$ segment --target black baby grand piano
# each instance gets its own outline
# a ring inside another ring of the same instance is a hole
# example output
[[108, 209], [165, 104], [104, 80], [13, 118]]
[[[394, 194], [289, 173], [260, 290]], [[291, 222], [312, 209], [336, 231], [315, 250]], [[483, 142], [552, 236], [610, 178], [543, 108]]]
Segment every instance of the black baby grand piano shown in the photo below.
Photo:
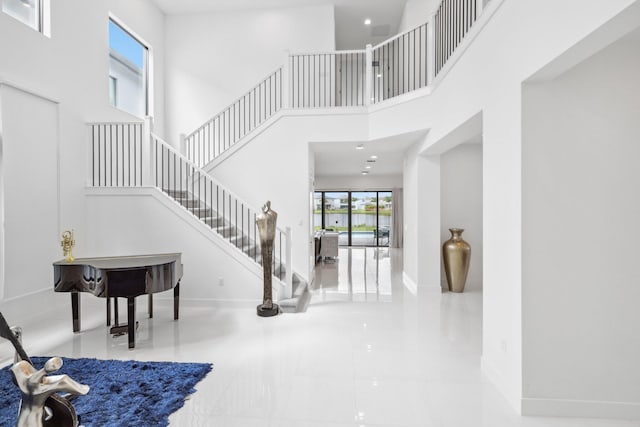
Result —
[[[116, 326], [110, 329], [112, 333], [127, 331], [129, 348], [135, 348], [135, 297], [149, 294], [149, 314], [152, 318], [152, 294], [174, 289], [174, 319], [178, 320], [179, 300], [179, 287], [182, 274], [181, 253], [175, 253], [165, 254], [90, 258], [78, 258], [70, 262], [63, 260], [54, 263], [54, 291], [59, 292], [71, 292], [72, 306], [73, 331], [77, 333], [80, 329], [80, 305], [79, 292], [87, 292], [99, 297], [105, 297], [109, 303], [110, 298], [127, 297], [128, 325], [117, 325], [117, 299], [116, 303]], [[107, 323], [110, 324], [110, 304], [107, 304]]]

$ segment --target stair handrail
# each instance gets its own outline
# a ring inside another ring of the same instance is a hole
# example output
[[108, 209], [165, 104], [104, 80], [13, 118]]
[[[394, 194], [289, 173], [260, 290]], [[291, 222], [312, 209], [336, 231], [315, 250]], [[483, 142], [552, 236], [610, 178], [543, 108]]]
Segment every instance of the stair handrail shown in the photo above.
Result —
[[[283, 104], [283, 67], [280, 66], [232, 102], [225, 108], [190, 133], [182, 136], [184, 146], [187, 156], [193, 163], [197, 163], [201, 166], [213, 160], [271, 117], [281, 109]], [[245, 120], [242, 126], [236, 126], [234, 122], [231, 130], [223, 120], [232, 110], [234, 118], [241, 117]], [[201, 142], [200, 134], [202, 134], [202, 139], [207, 138], [207, 148], [197, 152], [191, 145], [195, 145], [196, 139]], [[206, 129], [212, 129], [217, 121], [218, 127], [212, 136]], [[267, 99], [267, 81], [268, 85], [268, 106], [266, 105]], [[260, 110], [264, 101], [265, 111]], [[260, 96], [259, 102], [255, 99]], [[264, 88], [264, 100], [262, 93]], [[236, 105], [240, 111], [236, 111]]]
[[[260, 211], [260, 210], [249, 204], [241, 198], [231, 191], [227, 187], [223, 185], [206, 171], [187, 158], [186, 156], [181, 153], [175, 148], [153, 132], [151, 132], [151, 137], [157, 141], [165, 147], [169, 151], [190, 165], [195, 171], [200, 173], [202, 177], [203, 176], [211, 181], [217, 186], [225, 190], [227, 194], [231, 195], [235, 199], [239, 202], [243, 203], [246, 206], [256, 211]], [[277, 229], [282, 231], [280, 228]]]
[[248, 89], [244, 94], [240, 96], [231, 102], [230, 102], [228, 106], [212, 117], [208, 120], [207, 120], [200, 126], [190, 133], [185, 135], [187, 137], [192, 136], [199, 130], [200, 130], [206, 126], [206, 124], [211, 122], [222, 114], [226, 110], [227, 110], [234, 104], [235, 104], [241, 100], [248, 94], [256, 89], [265, 81], [271, 76], [276, 74], [277, 72], [282, 70], [282, 65], [270, 73], [257, 84]]
[[[245, 201], [214, 178], [210, 174], [190, 160], [160, 137], [152, 132], [150, 132], [150, 142], [152, 146], [151, 151], [154, 164], [157, 164], [158, 157], [157, 144], [190, 167], [193, 172], [192, 176], [198, 175], [198, 179], [208, 180], [212, 186], [215, 186], [217, 192], [220, 188], [225, 195], [236, 201], [236, 207], [239, 202], [244, 207], [256, 213], [261, 211]], [[285, 253], [279, 257], [280, 262], [284, 264], [286, 268], [284, 278], [285, 289], [284, 298], [291, 298], [293, 272], [291, 244], [291, 227], [276, 227], [277, 234], [279, 233], [281, 240], [284, 238]], [[156, 186], [163, 191], [162, 185], [158, 186], [158, 174], [160, 173], [156, 167], [154, 171]], [[282, 281], [282, 276], [276, 276], [274, 270], [274, 276]], [[257, 240], [257, 235], [254, 234], [254, 239]], [[276, 258], [274, 249], [274, 262]], [[237, 217], [235, 225], [237, 228]]]
[[289, 53], [289, 56], [295, 56], [316, 55], [320, 55], [343, 54], [360, 54], [365, 53], [365, 49], [349, 49], [345, 50], [340, 50], [318, 51], [312, 51], [314, 52], [306, 51], [294, 51]]

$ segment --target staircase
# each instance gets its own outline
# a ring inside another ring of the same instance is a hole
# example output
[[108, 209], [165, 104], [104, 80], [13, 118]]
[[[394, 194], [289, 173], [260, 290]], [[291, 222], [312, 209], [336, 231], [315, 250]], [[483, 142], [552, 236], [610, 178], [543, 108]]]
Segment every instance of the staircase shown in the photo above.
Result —
[[[186, 190], [173, 190], [165, 188], [161, 190], [177, 202], [186, 210], [196, 217], [232, 245], [244, 253], [248, 257], [258, 264], [262, 266], [261, 248], [250, 228], [245, 231], [242, 226], [235, 225], [220, 212], [214, 209], [202, 199]], [[296, 273], [292, 271], [292, 294], [290, 298], [284, 298], [277, 301], [282, 311], [286, 313], [293, 313], [306, 311], [310, 296], [307, 282]], [[286, 279], [287, 268], [276, 254], [276, 248], [274, 248], [274, 259], [273, 274], [274, 278], [282, 282]]]
[[[259, 266], [263, 265], [256, 220], [261, 210], [252, 207], [230, 191], [156, 135], [150, 132], [150, 123], [90, 123], [92, 160], [89, 182], [94, 187], [156, 187], [221, 238]], [[277, 228], [274, 244], [273, 277], [274, 298], [284, 312], [305, 311], [308, 300], [308, 283], [292, 270], [291, 241], [291, 229]]]

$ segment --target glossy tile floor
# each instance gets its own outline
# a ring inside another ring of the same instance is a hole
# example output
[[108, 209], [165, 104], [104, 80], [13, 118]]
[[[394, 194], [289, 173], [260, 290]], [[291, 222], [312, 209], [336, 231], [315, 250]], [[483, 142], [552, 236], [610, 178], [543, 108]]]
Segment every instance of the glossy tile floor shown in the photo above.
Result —
[[67, 296], [53, 295], [51, 317], [46, 326], [25, 325], [25, 344], [33, 354], [126, 359], [214, 362], [214, 370], [197, 387], [197, 392], [170, 419], [172, 426], [313, 427], [363, 426], [488, 427], [514, 426], [587, 427], [640, 426], [640, 423], [608, 420], [518, 417], [480, 371], [482, 302], [481, 292], [413, 296], [402, 284], [399, 252], [387, 249], [341, 248], [338, 259], [319, 265], [312, 299], [306, 313], [281, 315], [274, 318], [257, 318], [254, 305], [233, 308], [183, 307], [178, 323], [171, 320], [170, 304], [157, 301], [154, 320], [145, 319], [141, 303], [136, 350], [128, 351], [126, 336], [114, 338], [107, 334], [103, 322], [104, 301], [89, 297], [83, 298], [83, 333], [70, 333], [69, 303]]

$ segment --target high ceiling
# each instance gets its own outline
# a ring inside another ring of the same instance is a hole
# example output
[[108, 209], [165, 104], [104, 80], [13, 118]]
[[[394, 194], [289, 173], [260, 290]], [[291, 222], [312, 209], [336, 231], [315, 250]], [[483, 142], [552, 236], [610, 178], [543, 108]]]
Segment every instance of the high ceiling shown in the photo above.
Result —
[[[351, 49], [363, 49], [367, 43], [377, 44], [396, 34], [401, 20], [406, 0], [153, 0], [165, 14], [185, 14], [241, 10], [246, 9], [260, 9], [298, 7], [325, 4], [333, 4], [335, 8], [335, 28], [336, 48], [340, 50]], [[371, 19], [371, 25], [367, 26], [363, 23], [366, 18]]]
[[[411, 145], [424, 137], [426, 131], [418, 131], [376, 140], [360, 142], [356, 141], [340, 142], [315, 142], [310, 144], [310, 148], [314, 152], [315, 160], [315, 176], [339, 176], [358, 175], [367, 170], [371, 176], [390, 175], [398, 175], [402, 173], [404, 152]], [[356, 149], [359, 145], [362, 149]]]
[[[327, 4], [334, 4], [335, 20], [335, 37], [337, 50], [362, 49], [368, 44], [375, 45], [391, 37], [397, 33], [407, 0], [153, 0], [166, 15], [224, 12], [251, 9], [262, 9], [300, 7]], [[409, 145], [419, 138], [419, 134], [407, 134], [376, 141], [313, 143], [310, 148], [315, 152], [316, 175], [330, 176], [335, 175], [359, 175], [367, 165], [371, 166], [370, 175], [401, 175], [403, 154]], [[366, 163], [372, 154], [379, 156], [374, 163]], [[363, 24], [366, 18], [371, 19], [371, 25]], [[363, 144], [364, 149], [360, 150], [354, 148], [359, 144]]]

